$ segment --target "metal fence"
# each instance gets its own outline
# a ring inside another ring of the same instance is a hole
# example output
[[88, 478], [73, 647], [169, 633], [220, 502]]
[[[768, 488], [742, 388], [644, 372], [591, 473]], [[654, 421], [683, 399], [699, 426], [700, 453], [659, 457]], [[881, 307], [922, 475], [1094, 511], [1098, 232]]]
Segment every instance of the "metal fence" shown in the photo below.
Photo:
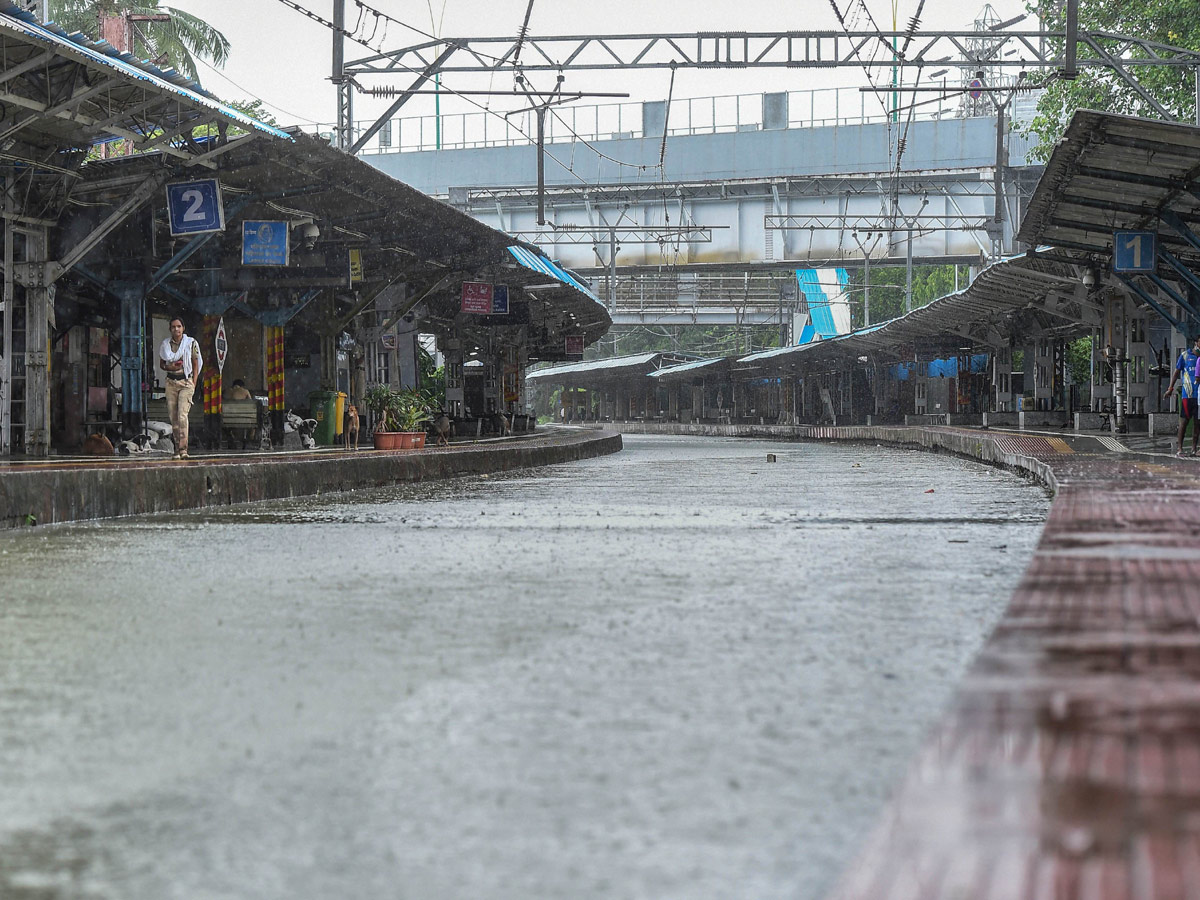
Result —
[[[890, 118], [907, 120], [908, 112], [889, 112], [891, 103], [907, 104], [912, 95], [879, 94], [848, 87], [785, 92], [729, 95], [660, 101], [561, 106], [551, 109], [544, 124], [547, 143], [650, 138], [711, 134], [747, 131], [884, 123]], [[475, 112], [393, 118], [359, 151], [364, 154], [449, 150], [529, 145], [536, 134], [536, 116], [531, 110], [510, 114], [481, 111]], [[947, 85], [948, 95], [940, 102], [926, 104], [912, 113], [915, 120], [930, 120], [973, 114], [981, 105], [960, 102], [963, 94], [953, 92], [957, 85]], [[355, 122], [355, 133], [362, 134], [374, 121]], [[317, 125], [315, 130], [332, 135], [332, 125]], [[982, 115], [994, 114], [985, 107]]]

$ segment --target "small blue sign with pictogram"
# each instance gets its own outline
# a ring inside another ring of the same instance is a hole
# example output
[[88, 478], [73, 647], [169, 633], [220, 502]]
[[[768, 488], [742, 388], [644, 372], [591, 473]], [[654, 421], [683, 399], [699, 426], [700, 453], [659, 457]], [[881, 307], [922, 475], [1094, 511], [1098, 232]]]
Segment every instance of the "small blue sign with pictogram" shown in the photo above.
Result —
[[284, 221], [247, 221], [243, 221], [242, 265], [251, 266], [287, 266], [289, 261], [288, 244], [288, 223]]

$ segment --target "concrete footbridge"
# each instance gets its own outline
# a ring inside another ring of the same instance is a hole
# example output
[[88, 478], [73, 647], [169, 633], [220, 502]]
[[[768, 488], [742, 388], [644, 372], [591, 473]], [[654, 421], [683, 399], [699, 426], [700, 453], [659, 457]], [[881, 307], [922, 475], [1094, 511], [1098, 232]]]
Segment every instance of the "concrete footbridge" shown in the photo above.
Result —
[[[517, 133], [488, 134], [486, 116], [456, 116], [440, 122], [399, 118], [358, 152], [366, 162], [448, 202], [487, 224], [538, 244], [564, 265], [588, 278], [618, 324], [775, 324], [798, 308], [795, 270], [945, 262], [970, 266], [1013, 252], [1015, 230], [1041, 169], [1028, 158], [1029, 143], [1016, 126], [977, 105], [964, 107], [960, 114], [894, 122], [868, 107], [859, 92], [836, 89], [676, 101], [669, 112], [665, 102], [574, 108], [547, 137], [543, 191], [536, 190], [537, 150]], [[1036, 97], [1023, 94], [1017, 106], [1027, 117]]]

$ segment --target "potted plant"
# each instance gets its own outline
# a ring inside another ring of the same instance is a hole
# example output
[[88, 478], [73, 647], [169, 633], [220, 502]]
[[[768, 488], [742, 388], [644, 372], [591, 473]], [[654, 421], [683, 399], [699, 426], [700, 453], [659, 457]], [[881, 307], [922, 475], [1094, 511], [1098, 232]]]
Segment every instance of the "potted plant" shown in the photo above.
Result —
[[364, 394], [364, 403], [371, 414], [374, 422], [373, 440], [375, 449], [400, 449], [400, 428], [395, 415], [397, 393], [387, 385], [379, 384], [371, 387]]
[[428, 398], [423, 392], [415, 388], [394, 392], [391, 410], [392, 419], [402, 433], [401, 448], [423, 448], [425, 439], [424, 424], [431, 419]]

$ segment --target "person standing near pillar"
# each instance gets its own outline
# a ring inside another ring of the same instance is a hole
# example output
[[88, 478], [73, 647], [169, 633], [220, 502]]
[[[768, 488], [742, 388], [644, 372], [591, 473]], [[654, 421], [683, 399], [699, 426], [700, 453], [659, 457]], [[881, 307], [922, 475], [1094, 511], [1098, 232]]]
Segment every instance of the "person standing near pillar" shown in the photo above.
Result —
[[198, 343], [184, 333], [184, 324], [181, 318], [175, 317], [170, 322], [170, 337], [164, 339], [159, 349], [160, 367], [166, 374], [166, 395], [168, 414], [171, 421], [175, 451], [174, 459], [188, 459], [188, 420], [196, 384], [202, 369], [202, 359]]
[[1192, 455], [1196, 455], [1198, 442], [1200, 438], [1200, 421], [1197, 421], [1197, 382], [1196, 373], [1198, 361], [1200, 357], [1200, 332], [1191, 337], [1191, 346], [1183, 350], [1178, 358], [1167, 389], [1164, 395], [1164, 400], [1170, 398], [1178, 381], [1181, 388], [1180, 409], [1180, 420], [1178, 429], [1176, 456], [1183, 456], [1183, 445], [1188, 422], [1193, 422]]

